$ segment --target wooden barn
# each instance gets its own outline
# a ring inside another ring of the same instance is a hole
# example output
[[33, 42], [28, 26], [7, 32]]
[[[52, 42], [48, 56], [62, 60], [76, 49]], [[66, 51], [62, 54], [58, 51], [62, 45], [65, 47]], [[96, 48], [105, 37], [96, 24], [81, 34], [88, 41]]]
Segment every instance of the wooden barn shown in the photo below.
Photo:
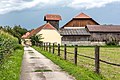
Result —
[[83, 13], [80, 13], [80, 14], [76, 16], [73, 18], [71, 19], [73, 20], [71, 20], [65, 24], [62, 28], [66, 29], [67, 28], [71, 28], [69, 29], [74, 28], [85, 27], [87, 25], [99, 25], [99, 23], [98, 23], [89, 16]]
[[118, 41], [119, 43], [120, 39], [120, 25], [88, 25], [87, 24], [86, 29], [91, 35], [89, 39], [91, 41], [93, 41], [106, 42], [111, 40]]
[[80, 13], [80, 14], [76, 16], [62, 27], [61, 26], [60, 33], [62, 37], [62, 44], [74, 44], [72, 45], [76, 44], [80, 44], [85, 45], [83, 44], [88, 44], [89, 38], [90, 38], [90, 34], [89, 31], [86, 30], [85, 26], [88, 25], [99, 25], [99, 23], [98, 23], [90, 17], [87, 15], [83, 13]]

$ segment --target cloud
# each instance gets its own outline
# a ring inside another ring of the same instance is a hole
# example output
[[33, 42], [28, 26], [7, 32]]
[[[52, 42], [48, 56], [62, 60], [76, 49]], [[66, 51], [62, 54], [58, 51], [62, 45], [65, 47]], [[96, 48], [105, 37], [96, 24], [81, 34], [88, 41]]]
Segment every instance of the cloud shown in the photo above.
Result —
[[72, 3], [69, 4], [68, 7], [75, 8], [77, 9], [80, 8], [88, 9], [95, 8], [103, 7], [108, 4], [116, 2], [120, 2], [120, 0], [73, 0]]
[[53, 6], [56, 7], [56, 6], [63, 7], [67, 7], [79, 9], [83, 8], [85, 9], [96, 8], [105, 6], [107, 4], [115, 2], [120, 2], [120, 0], [0, 0], [0, 14], [3, 14], [8, 13], [14, 11], [18, 11], [31, 8], [38, 6], [40, 7], [38, 8], [47, 7]]
[[8, 13], [12, 11], [17, 11], [30, 8], [34, 7], [38, 5], [41, 7], [46, 5], [50, 5], [53, 4], [53, 5], [57, 4], [57, 2], [61, 1], [59, 0], [51, 0], [53, 1], [49, 0], [0, 0], [0, 14], [3, 14]]

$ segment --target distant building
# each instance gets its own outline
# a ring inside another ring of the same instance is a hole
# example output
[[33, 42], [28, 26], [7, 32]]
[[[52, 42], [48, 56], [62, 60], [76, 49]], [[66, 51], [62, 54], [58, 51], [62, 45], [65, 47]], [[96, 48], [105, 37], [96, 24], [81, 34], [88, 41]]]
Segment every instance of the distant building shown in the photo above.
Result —
[[106, 42], [114, 40], [115, 41], [116, 41], [120, 42], [120, 25], [101, 25], [97, 22], [94, 20], [89, 16], [83, 13], [80, 13], [80, 14], [76, 16], [71, 20], [64, 25], [63, 27], [59, 28], [59, 21], [63, 19], [61, 17], [60, 15], [52, 14], [48, 14], [44, 16], [44, 21], [46, 21], [46, 24], [41, 26], [36, 29], [32, 30], [29, 34], [27, 32], [25, 35], [24, 34], [22, 38], [25, 39], [29, 40], [30, 37], [34, 35], [37, 35], [42, 34], [43, 39], [41, 40], [44, 42], [49, 43], [49, 42], [51, 43], [73, 45], [77, 44], [78, 45], [105, 45]]
[[62, 37], [62, 44], [69, 44], [73, 45], [76, 44], [80, 44], [85, 45], [83, 44], [88, 44], [89, 39], [91, 34], [90, 35], [89, 31], [86, 31], [85, 26], [88, 25], [99, 25], [99, 23], [98, 23], [90, 17], [87, 15], [83, 13], [80, 13], [80, 14], [76, 16], [73, 18], [62, 27], [61, 26], [60, 33]]
[[52, 14], [48, 14], [44, 16], [44, 22], [45, 20], [48, 24], [49, 23], [58, 30], [59, 30], [59, 21], [62, 20], [61, 16], [60, 15]]
[[89, 39], [90, 41], [94, 41], [105, 42], [109, 41], [111, 39], [118, 41], [120, 41], [120, 25], [88, 25], [87, 24], [86, 29], [91, 35]]

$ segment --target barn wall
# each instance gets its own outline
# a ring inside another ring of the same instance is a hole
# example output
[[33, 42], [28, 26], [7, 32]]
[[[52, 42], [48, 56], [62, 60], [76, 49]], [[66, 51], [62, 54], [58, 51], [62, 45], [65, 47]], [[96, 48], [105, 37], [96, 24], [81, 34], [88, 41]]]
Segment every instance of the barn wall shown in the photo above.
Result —
[[103, 32], [97, 33], [99, 32], [93, 32], [95, 33], [91, 33], [91, 35], [90, 40], [93, 41], [106, 41], [111, 38], [113, 38], [119, 41], [120, 41], [120, 33], [111, 33], [113, 32], [109, 33], [105, 33]]
[[88, 41], [90, 36], [86, 36], [82, 35], [84, 36], [64, 36], [62, 37], [62, 41], [74, 41], [72, 42], [77, 41]]
[[66, 27], [85, 27], [87, 25], [98, 25], [96, 22], [91, 19], [81, 20], [73, 20], [75, 19], [72, 20], [65, 25], [63, 26]]

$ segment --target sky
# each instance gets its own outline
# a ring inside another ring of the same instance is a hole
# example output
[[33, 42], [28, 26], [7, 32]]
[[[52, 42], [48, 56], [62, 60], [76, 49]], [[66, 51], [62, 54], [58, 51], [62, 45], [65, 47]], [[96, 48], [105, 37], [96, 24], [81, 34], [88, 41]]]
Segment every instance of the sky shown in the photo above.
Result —
[[44, 21], [44, 15], [49, 14], [57, 14], [61, 15], [62, 19], [62, 21], [60, 21], [60, 27], [61, 27], [69, 21], [75, 16], [81, 13], [82, 12], [88, 15], [101, 24], [101, 25], [106, 24], [120, 25], [120, 0], [0, 0], [0, 26], [4, 26], [9, 25], [9, 26], [20, 25], [25, 28], [29, 30], [32, 29], [39, 27], [47, 22]]

